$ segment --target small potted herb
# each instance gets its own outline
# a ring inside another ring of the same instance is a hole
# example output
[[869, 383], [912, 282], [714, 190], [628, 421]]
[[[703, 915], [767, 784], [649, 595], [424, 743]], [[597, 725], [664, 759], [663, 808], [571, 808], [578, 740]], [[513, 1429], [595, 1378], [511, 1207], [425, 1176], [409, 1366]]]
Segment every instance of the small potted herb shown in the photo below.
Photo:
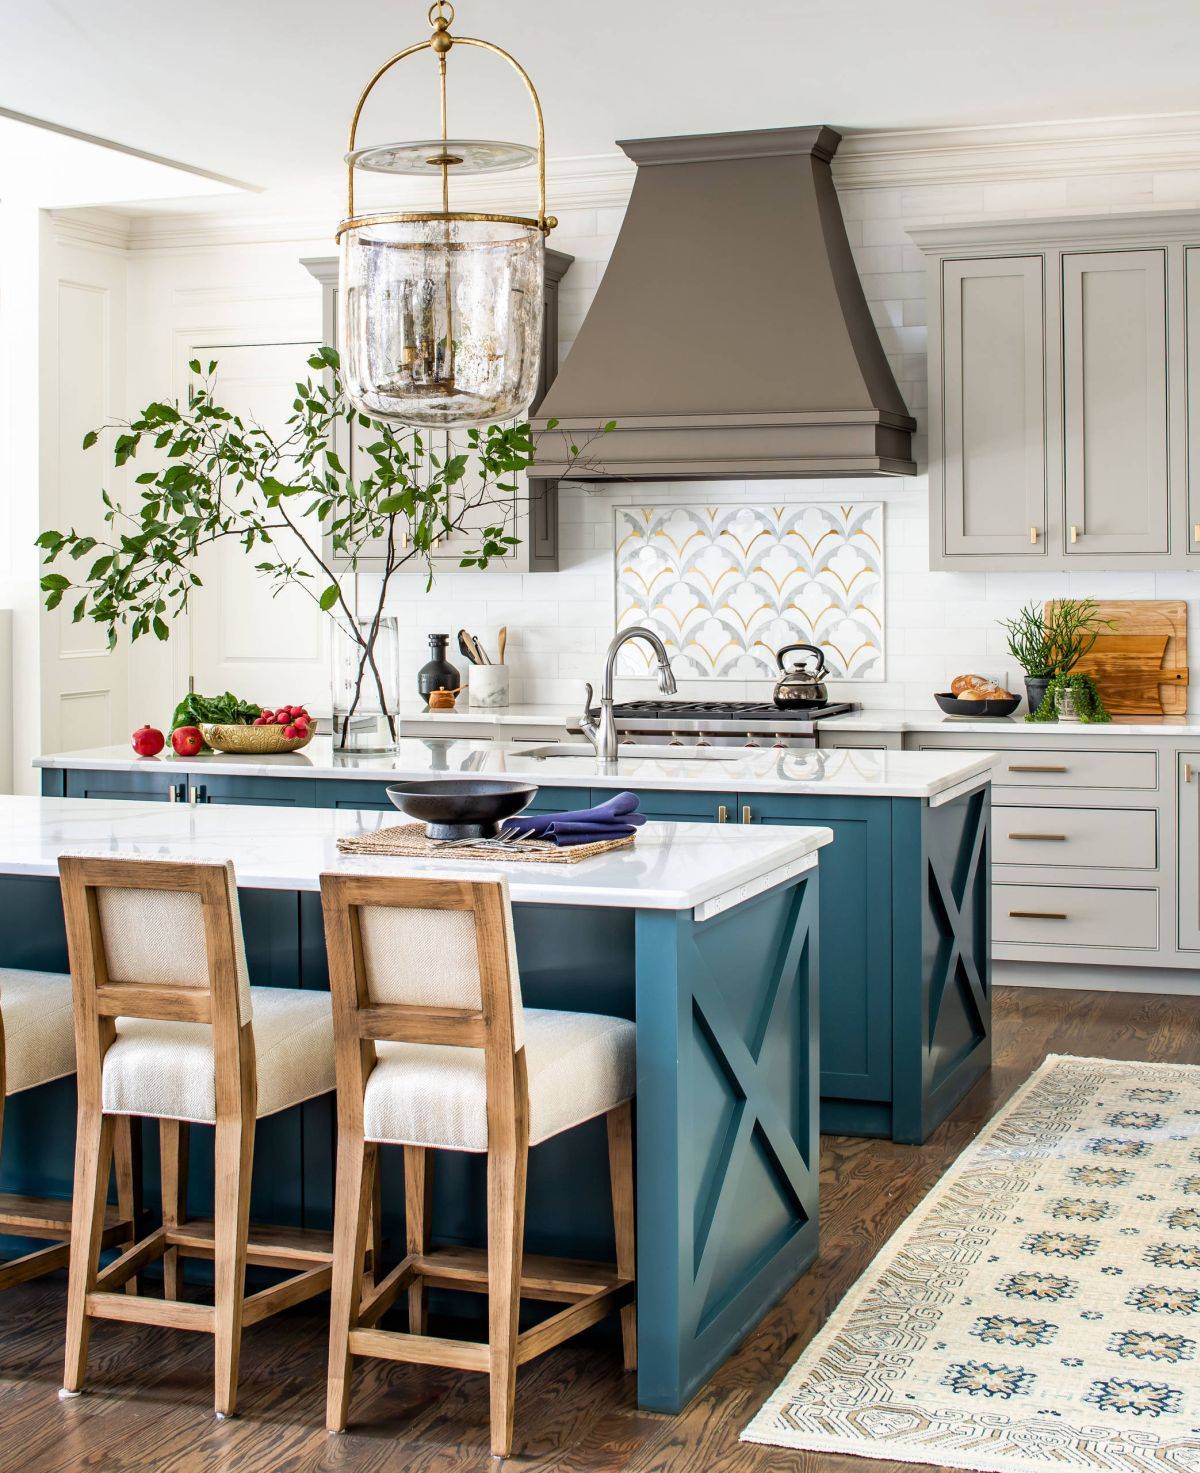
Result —
[[1044, 698], [1036, 710], [1031, 710], [1025, 719], [1032, 722], [1075, 721], [1083, 723], [1108, 723], [1112, 719], [1104, 706], [1094, 679], [1089, 674], [1076, 672], [1055, 677], [1048, 683]]
[[1008, 651], [1023, 670], [1030, 715], [1039, 713], [1046, 704], [1048, 687], [1056, 678], [1067, 675], [1090, 650], [1103, 629], [1112, 627], [1112, 621], [1103, 619], [1093, 599], [1064, 599], [1049, 603], [1044, 609], [1034, 602], [1024, 606], [1014, 618], [1001, 622], [1008, 635]]

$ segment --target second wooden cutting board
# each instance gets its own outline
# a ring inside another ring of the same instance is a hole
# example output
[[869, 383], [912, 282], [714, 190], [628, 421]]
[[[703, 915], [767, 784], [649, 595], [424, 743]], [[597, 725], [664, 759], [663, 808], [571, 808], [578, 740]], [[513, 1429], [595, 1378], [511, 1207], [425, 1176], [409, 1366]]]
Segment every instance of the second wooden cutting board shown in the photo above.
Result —
[[1187, 708], [1187, 603], [1182, 600], [1098, 600], [1098, 616], [1112, 625], [1101, 633], [1091, 651], [1074, 668], [1093, 677], [1109, 714], [1122, 716], [1184, 714]]

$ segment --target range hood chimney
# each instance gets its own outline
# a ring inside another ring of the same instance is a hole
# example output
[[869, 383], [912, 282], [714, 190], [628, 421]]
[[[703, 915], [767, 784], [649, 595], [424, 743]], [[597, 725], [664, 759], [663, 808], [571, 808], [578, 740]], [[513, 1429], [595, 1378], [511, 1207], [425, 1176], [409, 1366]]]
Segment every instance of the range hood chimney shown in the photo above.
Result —
[[[595, 443], [570, 473], [573, 480], [669, 480], [914, 475], [910, 418], [879, 341], [850, 250], [829, 166], [841, 136], [826, 126], [625, 141], [619, 145], [638, 167], [632, 197], [606, 272], [573, 347], [533, 421], [538, 430], [554, 417], [575, 441], [612, 419], [618, 428]], [[560, 477], [566, 469], [565, 445], [552, 433], [542, 439], [535, 477]]]

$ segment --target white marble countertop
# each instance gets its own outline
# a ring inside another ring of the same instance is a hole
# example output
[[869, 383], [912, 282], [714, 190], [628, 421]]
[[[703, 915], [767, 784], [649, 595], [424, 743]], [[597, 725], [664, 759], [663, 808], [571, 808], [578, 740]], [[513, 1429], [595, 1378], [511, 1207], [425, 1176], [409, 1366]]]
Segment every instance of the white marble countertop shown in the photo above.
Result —
[[649, 823], [639, 830], [633, 847], [572, 864], [403, 859], [341, 854], [335, 846], [339, 836], [372, 831], [406, 821], [399, 813], [257, 806], [171, 805], [159, 802], [0, 796], [0, 875], [56, 876], [58, 855], [74, 851], [234, 860], [240, 887], [317, 891], [321, 872], [445, 875], [506, 874], [513, 902], [677, 910], [700, 908], [708, 916], [812, 868], [820, 848], [832, 841], [832, 831], [823, 827]]
[[335, 756], [330, 737], [316, 737], [303, 751], [266, 757], [244, 757], [209, 752], [188, 760], [165, 754], [154, 758], [139, 758], [126, 747], [115, 746], [38, 757], [35, 766], [128, 772], [156, 770], [202, 776], [341, 779], [386, 778], [398, 780], [467, 773], [482, 776], [527, 778], [541, 786], [588, 787], [919, 798], [942, 804], [986, 780], [991, 768], [990, 753], [845, 750], [709, 748], [689, 757], [667, 748], [632, 747], [614, 763], [600, 763], [588, 747], [578, 755], [565, 755], [570, 743], [540, 749], [560, 755], [538, 757], [536, 747], [489, 739], [402, 738], [396, 753], [377, 756]]
[[914, 709], [885, 709], [850, 712], [821, 723], [820, 732], [826, 738], [836, 739], [837, 732], [888, 732], [991, 734], [1027, 736], [1034, 739], [1150, 735], [1162, 737], [1188, 737], [1200, 735], [1200, 716], [1118, 717], [1107, 723], [1051, 722], [1026, 722], [1023, 710], [1011, 717], [1001, 718], [952, 717], [935, 708], [930, 710]]
[[[1012, 717], [995, 719], [950, 717], [931, 704], [928, 708], [882, 708], [862, 710], [831, 718], [820, 725], [825, 737], [835, 737], [839, 730], [851, 732], [942, 732], [1026, 734], [1033, 736], [1121, 735], [1200, 736], [1200, 715], [1173, 717], [1115, 718], [1111, 724], [1026, 723], [1023, 709]], [[563, 728], [576, 718], [577, 713], [566, 713], [560, 706], [526, 705], [494, 710], [464, 708], [447, 713], [431, 712], [417, 704], [401, 710], [402, 730], [406, 722], [426, 734], [435, 722], [451, 728], [458, 723], [501, 729], [506, 725]]]

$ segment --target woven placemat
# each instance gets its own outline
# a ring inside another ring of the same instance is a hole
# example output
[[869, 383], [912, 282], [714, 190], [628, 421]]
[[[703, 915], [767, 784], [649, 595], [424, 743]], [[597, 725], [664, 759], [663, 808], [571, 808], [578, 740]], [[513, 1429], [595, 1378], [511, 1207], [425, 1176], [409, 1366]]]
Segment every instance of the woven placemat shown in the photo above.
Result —
[[493, 847], [486, 845], [454, 844], [428, 839], [422, 823], [411, 823], [338, 839], [337, 846], [340, 852], [381, 856], [478, 860], [490, 862], [533, 862], [567, 864], [574, 863], [632, 845], [635, 835], [560, 848], [553, 841], [529, 839], [511, 846]]

